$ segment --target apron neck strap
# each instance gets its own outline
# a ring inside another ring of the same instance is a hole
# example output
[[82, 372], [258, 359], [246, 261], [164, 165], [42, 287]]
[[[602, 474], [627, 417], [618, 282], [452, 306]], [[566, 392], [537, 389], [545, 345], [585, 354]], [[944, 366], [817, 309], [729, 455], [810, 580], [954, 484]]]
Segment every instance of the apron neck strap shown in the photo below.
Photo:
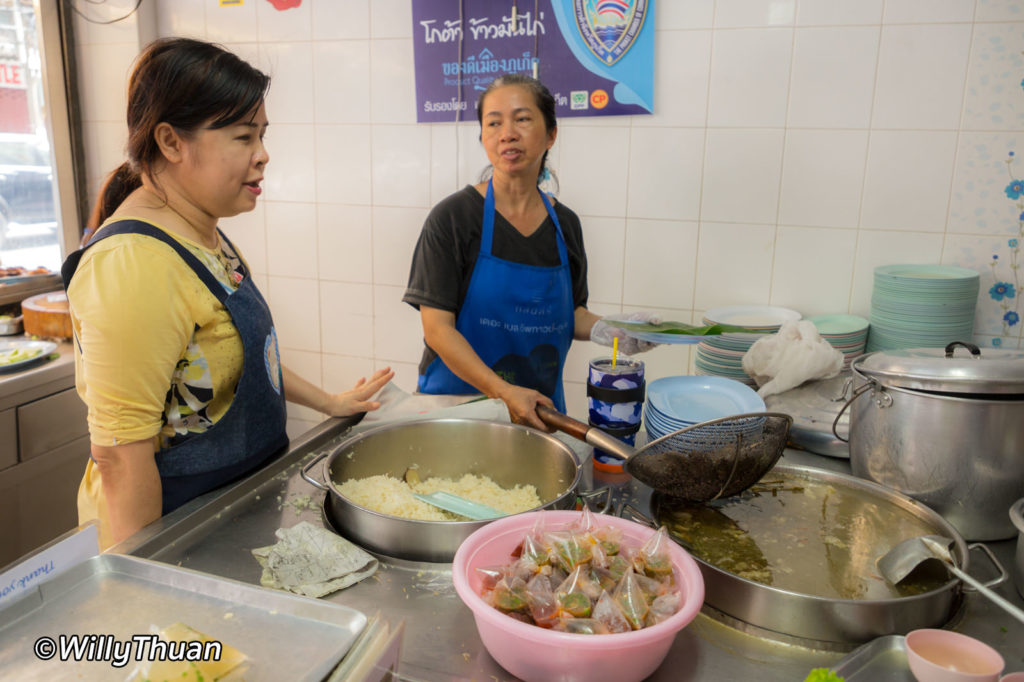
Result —
[[[482, 230], [480, 252], [488, 255], [492, 255], [494, 219], [496, 213], [493, 186], [493, 176], [488, 182], [484, 205], [484, 216]], [[559, 221], [552, 205], [545, 193], [538, 187], [537, 189], [547, 212], [556, 230], [556, 237], [561, 265], [568, 263], [567, 249]]]

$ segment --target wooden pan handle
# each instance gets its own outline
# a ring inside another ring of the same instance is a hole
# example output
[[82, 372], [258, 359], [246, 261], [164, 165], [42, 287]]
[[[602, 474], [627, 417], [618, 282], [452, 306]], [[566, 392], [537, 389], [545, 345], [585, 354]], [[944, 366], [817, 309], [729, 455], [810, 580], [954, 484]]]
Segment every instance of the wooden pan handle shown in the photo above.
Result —
[[588, 425], [544, 405], [536, 405], [536, 411], [539, 417], [549, 426], [555, 429], [560, 430], [578, 439], [585, 441], [588, 432], [592, 428]]
[[628, 460], [637, 452], [633, 447], [609, 435], [603, 431], [542, 405], [537, 405], [536, 410], [539, 417], [549, 426], [585, 442], [594, 447], [602, 450], [611, 455], [623, 460]]

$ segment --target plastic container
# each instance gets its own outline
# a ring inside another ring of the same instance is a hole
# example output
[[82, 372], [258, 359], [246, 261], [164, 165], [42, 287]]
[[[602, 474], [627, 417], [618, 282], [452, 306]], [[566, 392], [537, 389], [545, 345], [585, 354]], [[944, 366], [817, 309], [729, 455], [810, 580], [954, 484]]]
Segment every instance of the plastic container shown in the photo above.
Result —
[[[626, 682], [642, 680], [655, 672], [667, 655], [678, 632], [693, 620], [704, 601], [704, 584], [697, 562], [680, 547], [671, 542], [669, 548], [677, 582], [684, 598], [679, 611], [662, 623], [638, 631], [600, 635], [584, 635], [559, 632], [520, 622], [500, 612], [485, 602], [481, 596], [481, 580], [474, 568], [508, 563], [513, 550], [542, 516], [547, 530], [563, 529], [580, 518], [580, 513], [572, 511], [542, 511], [515, 515], [494, 521], [470, 535], [461, 545], [455, 555], [452, 571], [454, 585], [462, 601], [472, 610], [479, 634], [487, 651], [508, 672], [528, 682]], [[655, 531], [648, 527], [616, 517], [594, 514], [596, 525], [617, 527], [622, 530], [624, 542], [639, 548]]]
[[995, 649], [977, 639], [952, 631], [936, 629], [921, 629], [908, 632], [905, 641], [909, 666], [917, 682], [998, 682], [1005, 665], [1004, 659]]
[[[588, 398], [588, 423], [632, 446], [640, 426], [645, 394], [645, 364], [641, 361], [623, 357], [614, 364], [611, 357], [599, 357], [590, 362], [588, 370], [587, 392]], [[607, 473], [623, 473], [622, 461], [600, 449], [594, 449], [593, 465], [596, 470]]]

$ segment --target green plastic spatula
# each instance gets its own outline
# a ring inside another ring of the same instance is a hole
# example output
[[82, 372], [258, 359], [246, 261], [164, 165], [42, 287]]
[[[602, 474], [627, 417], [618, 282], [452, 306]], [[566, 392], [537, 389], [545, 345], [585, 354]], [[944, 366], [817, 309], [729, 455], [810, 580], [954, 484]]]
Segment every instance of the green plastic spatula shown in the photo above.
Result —
[[414, 497], [424, 502], [453, 513], [475, 520], [487, 520], [505, 516], [506, 513], [485, 505], [473, 502], [462, 497], [443, 491], [437, 491], [425, 494], [413, 493]]

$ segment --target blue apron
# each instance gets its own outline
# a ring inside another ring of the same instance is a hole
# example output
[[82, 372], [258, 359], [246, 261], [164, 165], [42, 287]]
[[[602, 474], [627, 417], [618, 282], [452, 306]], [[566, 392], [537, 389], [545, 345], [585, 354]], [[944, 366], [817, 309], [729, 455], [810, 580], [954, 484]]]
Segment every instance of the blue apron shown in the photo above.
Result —
[[[520, 264], [495, 257], [492, 253], [495, 210], [493, 187], [489, 181], [485, 200], [481, 244], [465, 299], [456, 317], [456, 327], [487, 366], [509, 383], [537, 390], [552, 399], [557, 409], [565, 411], [562, 370], [574, 334], [574, 305], [567, 249], [556, 214], [544, 193], [540, 193], [546, 209], [555, 227], [560, 265], [551, 267]], [[417, 381], [420, 392], [432, 394], [466, 394], [480, 392], [458, 377], [437, 356]]]
[[[269, 309], [247, 273], [237, 289], [232, 291], [217, 280], [196, 256], [165, 232], [141, 221], [125, 220], [108, 226], [84, 248], [69, 255], [61, 270], [66, 289], [85, 250], [103, 239], [118, 234], [141, 234], [160, 240], [173, 248], [228, 311], [239, 334], [243, 345], [243, 369], [233, 400], [226, 413], [205, 432], [184, 436], [170, 446], [154, 453], [162, 485], [162, 513], [166, 514], [195, 497], [241, 477], [264, 464], [287, 447], [285, 399], [282, 388], [282, 374], [275, 330]], [[230, 241], [218, 230], [220, 237], [234, 250]]]

